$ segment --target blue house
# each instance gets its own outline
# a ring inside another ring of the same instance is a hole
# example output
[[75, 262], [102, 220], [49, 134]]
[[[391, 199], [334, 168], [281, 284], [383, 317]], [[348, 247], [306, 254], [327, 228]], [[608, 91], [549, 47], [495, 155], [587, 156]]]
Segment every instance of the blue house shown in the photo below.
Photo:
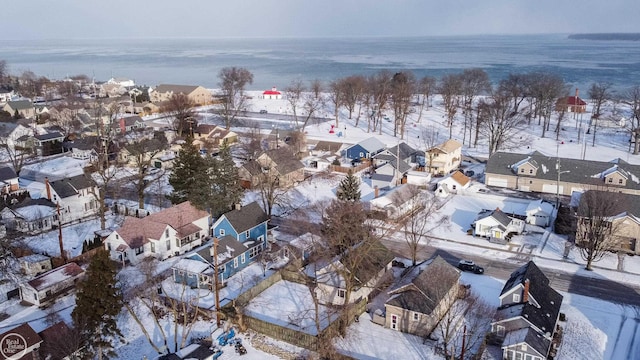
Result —
[[386, 146], [383, 142], [374, 137], [370, 137], [355, 144], [345, 149], [345, 157], [352, 160], [356, 159], [360, 159], [364, 158], [369, 159], [373, 156], [385, 150]]
[[[235, 209], [224, 214], [213, 223], [213, 234], [218, 240], [218, 245], [217, 249], [218, 257], [219, 272], [223, 281], [253, 262], [259, 253], [265, 248], [267, 241], [267, 224], [269, 219], [266, 213], [256, 201], [249, 204]], [[208, 255], [213, 259], [213, 249], [211, 248]]]

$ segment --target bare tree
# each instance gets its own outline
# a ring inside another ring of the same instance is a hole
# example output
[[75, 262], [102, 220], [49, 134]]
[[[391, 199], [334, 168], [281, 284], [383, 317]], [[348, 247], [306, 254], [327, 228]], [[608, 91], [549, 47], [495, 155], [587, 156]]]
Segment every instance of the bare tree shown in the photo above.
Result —
[[264, 135], [262, 134], [262, 130], [258, 121], [251, 120], [244, 126], [248, 129], [244, 136], [241, 139], [239, 148], [241, 153], [245, 159], [250, 160], [257, 158], [258, 154], [262, 151], [266, 150], [266, 146], [263, 146]]
[[293, 80], [284, 90], [285, 94], [285, 98], [290, 105], [292, 109], [293, 114], [296, 127], [298, 127], [298, 116], [297, 111], [302, 94], [305, 90], [304, 83], [300, 80]]
[[[476, 97], [482, 94], [487, 93], [491, 90], [491, 83], [487, 74], [484, 70], [477, 68], [472, 69], [465, 69], [461, 75], [461, 84], [462, 104], [464, 111], [464, 117], [463, 144], [465, 139], [467, 125], [469, 128], [469, 146], [471, 145], [473, 131], [472, 133], [473, 124], [472, 120], [473, 114], [473, 108]], [[476, 116], [475, 130], [476, 142], [479, 134], [480, 118]]]
[[227, 67], [220, 70], [218, 76], [220, 89], [222, 97], [222, 108], [226, 129], [230, 129], [240, 111], [244, 111], [246, 105], [247, 99], [244, 93], [246, 86], [253, 83], [253, 74], [248, 70], [244, 68], [232, 67]]
[[285, 206], [288, 200], [288, 194], [294, 187], [294, 182], [285, 178], [285, 174], [281, 174], [277, 163], [282, 164], [286, 162], [298, 161], [290, 150], [286, 148], [278, 148], [266, 152], [267, 156], [257, 161], [262, 170], [256, 186], [259, 192], [263, 206], [269, 217], [271, 217], [275, 206]]
[[330, 82], [329, 85], [328, 99], [333, 106], [334, 110], [335, 124], [335, 128], [339, 127], [339, 110], [343, 103], [344, 98], [343, 93], [344, 91], [343, 80], [340, 79]]
[[317, 96], [313, 93], [309, 94], [303, 94], [303, 108], [306, 113], [301, 130], [303, 132], [308, 124], [312, 117], [316, 116], [316, 115], [324, 105], [324, 98], [322, 94], [320, 94]]
[[[360, 101], [365, 90], [366, 84], [366, 80], [363, 76], [359, 75], [353, 75], [345, 78], [340, 81], [342, 89], [342, 103], [347, 109], [349, 113], [349, 119], [351, 119], [357, 105]], [[357, 116], [359, 119], [359, 110]], [[357, 127], [357, 121], [356, 124]]]
[[182, 136], [184, 131], [188, 131], [190, 135], [197, 126], [196, 114], [194, 110], [195, 104], [187, 95], [180, 93], [173, 95], [161, 109], [161, 112], [165, 113], [174, 118], [172, 123], [173, 129], [177, 132], [178, 136]]
[[153, 168], [153, 163], [158, 155], [164, 151], [167, 145], [167, 140], [163, 133], [159, 133], [159, 135], [151, 139], [143, 139], [139, 141], [128, 144], [126, 148], [129, 154], [129, 161], [134, 170], [132, 176], [128, 179], [134, 186], [137, 195], [139, 208], [144, 209], [145, 190], [165, 175], [165, 171], [159, 171], [153, 175], [148, 173]]
[[370, 119], [373, 125], [368, 127], [374, 133], [379, 126], [379, 134], [382, 134], [382, 126], [381, 122], [383, 117], [384, 111], [388, 104], [392, 89], [392, 74], [387, 70], [382, 70], [368, 78], [367, 90], [370, 94], [372, 101], [373, 111], [374, 111]]
[[617, 238], [620, 224], [615, 217], [625, 211], [629, 206], [623, 194], [611, 191], [590, 190], [582, 194], [577, 211], [578, 219], [576, 238], [576, 243], [579, 249], [582, 259], [586, 261], [585, 270], [592, 270], [592, 263], [600, 260], [609, 251], [615, 248], [619, 239]]
[[590, 127], [593, 132], [593, 139], [592, 146], [595, 146], [596, 134], [597, 127], [598, 121], [601, 115], [600, 111], [603, 103], [611, 97], [610, 87], [611, 89], [611, 83], [605, 82], [600, 82], [598, 83], [593, 83], [590, 88], [588, 94], [592, 100], [594, 104], [594, 112], [592, 116], [591, 121]]
[[320, 99], [321, 98], [324, 87], [322, 83], [319, 79], [316, 79], [310, 82], [310, 90], [316, 100]]
[[631, 105], [631, 110], [632, 112], [629, 127], [633, 141], [634, 146], [633, 150], [633, 154], [636, 155], [640, 153], [640, 85], [636, 85], [628, 89], [625, 96], [627, 100]]
[[506, 79], [501, 80], [498, 86], [499, 91], [504, 94], [508, 96], [512, 99], [513, 103], [512, 112], [518, 112], [521, 104], [529, 95], [529, 91], [530, 79], [529, 74], [514, 74], [510, 73]]
[[502, 149], [507, 149], [517, 145], [521, 145], [523, 143], [516, 141], [515, 136], [519, 131], [519, 126], [524, 123], [521, 114], [512, 112], [509, 97], [497, 91], [486, 101], [482, 101], [479, 105], [479, 117], [482, 119], [480, 133], [484, 134], [488, 139], [489, 151], [490, 155]]
[[433, 95], [435, 91], [437, 84], [436, 78], [429, 76], [425, 76], [418, 81], [417, 87], [419, 110], [417, 122], [419, 123], [421, 120], [423, 111], [425, 106], [430, 107], [430, 99]]
[[440, 143], [439, 136], [439, 132], [435, 129], [433, 125], [426, 127], [422, 131], [420, 140], [424, 147], [425, 151], [425, 157], [427, 169], [431, 169], [433, 162], [436, 153], [428, 151], [436, 147]]
[[394, 113], [394, 136], [397, 136], [397, 133], [400, 132], [400, 138], [403, 139], [407, 118], [410, 112], [412, 99], [416, 91], [416, 82], [415, 77], [412, 72], [398, 72], [392, 77], [391, 88], [391, 103]]
[[6, 60], [0, 60], [0, 86], [3, 86], [7, 84], [7, 80], [9, 75], [8, 72], [8, 66]]
[[31, 149], [19, 146], [15, 143], [17, 139], [13, 139], [6, 137], [0, 137], [0, 150], [4, 152], [14, 170], [18, 175], [27, 161], [32, 158], [35, 157], [35, 153]]
[[[445, 357], [456, 357], [456, 352], [463, 360], [463, 354], [471, 355], [485, 340], [485, 335], [490, 328], [490, 324], [496, 311], [495, 307], [488, 303], [475, 293], [471, 294], [454, 303], [449, 310], [440, 321], [436, 329], [440, 339], [441, 339]], [[451, 347], [454, 352], [449, 352]]]
[[432, 194], [424, 192], [414, 185], [404, 185], [409, 190], [404, 194], [397, 191], [392, 199], [395, 203], [404, 203], [407, 210], [406, 215], [400, 218], [399, 223], [402, 227], [405, 237], [405, 241], [409, 249], [412, 261], [412, 265], [416, 265], [420, 245], [429, 245], [431, 235], [435, 229], [442, 227], [447, 227], [449, 223], [449, 216], [438, 213], [442, 206], [442, 202]]
[[534, 98], [536, 106], [536, 113], [539, 120], [539, 125], [542, 118], [544, 120], [541, 137], [545, 137], [546, 133], [549, 129], [551, 115], [555, 107], [555, 103], [558, 98], [565, 96], [568, 92], [567, 87], [562, 78], [554, 74], [542, 73], [535, 73], [531, 75], [531, 93]]
[[460, 75], [456, 74], [448, 74], [441, 77], [439, 88], [440, 93], [443, 98], [443, 103], [445, 112], [447, 119], [447, 125], [449, 128], [449, 139], [453, 139], [453, 125], [459, 102], [459, 97], [461, 93], [461, 88], [462, 84]]
[[107, 211], [106, 200], [108, 192], [121, 169], [118, 159], [116, 150], [117, 142], [116, 132], [112, 131], [112, 127], [120, 113], [120, 109], [119, 104], [115, 103], [110, 104], [107, 111], [109, 120], [107, 124], [103, 123], [101, 118], [102, 104], [96, 103], [97, 108], [96, 119], [96, 127], [98, 131], [98, 139], [96, 145], [96, 157], [90, 162], [90, 166], [84, 170], [91, 174], [95, 184], [90, 191], [91, 195], [95, 198], [98, 203], [98, 214], [100, 219], [101, 229], [106, 229], [106, 217]]

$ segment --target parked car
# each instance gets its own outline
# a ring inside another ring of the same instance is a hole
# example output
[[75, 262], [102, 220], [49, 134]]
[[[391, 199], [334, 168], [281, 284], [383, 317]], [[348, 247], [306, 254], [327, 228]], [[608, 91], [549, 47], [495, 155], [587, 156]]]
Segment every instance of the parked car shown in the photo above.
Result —
[[458, 264], [458, 268], [463, 271], [473, 272], [474, 273], [479, 274], [483, 274], [485, 269], [477, 265], [472, 261], [468, 260], [460, 260]]
[[267, 114], [268, 112], [269, 111], [262, 109], [264, 110], [260, 110], [260, 114]]

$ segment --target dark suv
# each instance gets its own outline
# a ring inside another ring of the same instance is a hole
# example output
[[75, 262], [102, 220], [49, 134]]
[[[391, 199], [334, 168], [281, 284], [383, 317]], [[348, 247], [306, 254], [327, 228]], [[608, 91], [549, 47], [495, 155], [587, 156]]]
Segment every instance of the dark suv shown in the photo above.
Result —
[[458, 264], [458, 268], [463, 271], [473, 272], [474, 273], [479, 274], [483, 274], [485, 270], [481, 267], [477, 265], [472, 261], [468, 260], [460, 260]]

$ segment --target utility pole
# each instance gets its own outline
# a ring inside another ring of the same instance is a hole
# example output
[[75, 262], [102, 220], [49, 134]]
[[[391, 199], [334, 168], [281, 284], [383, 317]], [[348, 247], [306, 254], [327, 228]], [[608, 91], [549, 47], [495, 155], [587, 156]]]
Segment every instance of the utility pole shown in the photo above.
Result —
[[59, 245], [61, 256], [63, 263], [67, 264], [67, 258], [65, 253], [63, 244], [62, 227], [61, 215], [59, 202], [55, 205], [57, 205], [58, 226], [58, 235]]
[[221, 326], [220, 307], [219, 294], [219, 285], [218, 262], [218, 255], [217, 248], [220, 240], [216, 237], [214, 237], [213, 241], [214, 273], [215, 300], [216, 314], [216, 324], [219, 329]]
[[465, 342], [467, 334], [467, 327], [468, 326], [464, 325], [463, 330], [463, 335], [462, 340], [461, 351], [460, 360], [464, 360], [465, 348]]

